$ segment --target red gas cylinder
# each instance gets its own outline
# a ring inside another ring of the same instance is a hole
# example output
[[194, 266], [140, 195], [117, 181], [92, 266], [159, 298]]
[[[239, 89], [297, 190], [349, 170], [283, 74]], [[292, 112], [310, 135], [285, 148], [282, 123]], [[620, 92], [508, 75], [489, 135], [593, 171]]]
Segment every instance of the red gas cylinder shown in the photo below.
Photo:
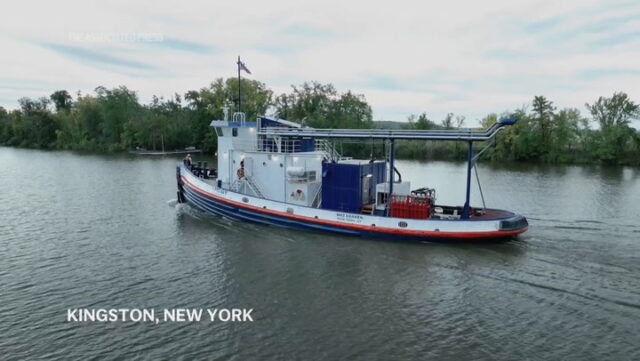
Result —
[[405, 196], [401, 195], [393, 195], [390, 202], [391, 216], [399, 218], [421, 219], [425, 219], [429, 217], [431, 212], [431, 200], [429, 197], [409, 195]]

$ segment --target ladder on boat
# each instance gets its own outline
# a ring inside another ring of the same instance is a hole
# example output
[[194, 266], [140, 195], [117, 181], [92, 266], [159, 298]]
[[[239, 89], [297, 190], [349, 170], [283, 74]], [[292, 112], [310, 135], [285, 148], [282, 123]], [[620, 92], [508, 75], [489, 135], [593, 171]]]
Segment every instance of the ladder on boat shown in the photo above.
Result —
[[254, 194], [260, 198], [265, 198], [260, 189], [260, 188], [252, 178], [253, 177], [247, 176], [244, 177], [244, 178], [246, 182], [254, 193]]
[[350, 157], [345, 157], [340, 154], [330, 142], [326, 139], [316, 139], [316, 150], [323, 152], [323, 158], [327, 161], [336, 161], [348, 159], [353, 159]]
[[367, 204], [362, 206], [361, 210], [361, 214], [366, 214], [373, 215], [375, 210], [375, 203], [370, 203], [372, 204]]

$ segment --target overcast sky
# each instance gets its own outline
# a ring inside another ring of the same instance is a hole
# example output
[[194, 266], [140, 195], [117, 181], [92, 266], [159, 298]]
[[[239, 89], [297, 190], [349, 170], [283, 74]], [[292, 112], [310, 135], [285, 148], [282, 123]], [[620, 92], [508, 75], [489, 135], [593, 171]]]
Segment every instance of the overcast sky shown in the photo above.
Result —
[[375, 120], [405, 121], [409, 114], [425, 112], [437, 122], [448, 112], [466, 116], [471, 123], [489, 113], [518, 108], [530, 102], [534, 95], [544, 95], [560, 107], [576, 107], [586, 114], [584, 104], [617, 91], [627, 92], [636, 102], [640, 102], [640, 1], [634, 1], [414, 1], [369, 1], [325, 0], [306, 3], [300, 0], [284, 1], [150, 1], [145, 4], [133, 1], [21, 1], [4, 3], [0, 25], [0, 106], [17, 108], [17, 98], [47, 96], [59, 88], [86, 93], [101, 85], [108, 87], [124, 85], [138, 92], [141, 101], [148, 102], [152, 95], [165, 96], [203, 87], [215, 78], [236, 76], [236, 59], [239, 54], [252, 72], [248, 77], [264, 82], [277, 93], [289, 91], [290, 85], [312, 80], [334, 84], [341, 93], [350, 90], [363, 94], [373, 109]]

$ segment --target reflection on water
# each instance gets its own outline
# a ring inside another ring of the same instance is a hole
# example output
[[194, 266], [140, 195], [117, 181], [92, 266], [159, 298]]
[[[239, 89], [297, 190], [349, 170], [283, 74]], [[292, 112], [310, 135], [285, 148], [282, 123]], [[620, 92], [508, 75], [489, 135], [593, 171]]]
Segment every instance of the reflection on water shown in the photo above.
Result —
[[[234, 221], [207, 215], [175, 202], [175, 158], [116, 157], [0, 148], [0, 185], [0, 259], [0, 345], [4, 359], [132, 358], [239, 359], [501, 359], [588, 360], [640, 358], [640, 350], [636, 338], [640, 313], [640, 224], [640, 182], [637, 169], [625, 168], [480, 164], [479, 172], [488, 206], [513, 210], [530, 218], [530, 230], [515, 241], [504, 243], [461, 244], [403, 243], [286, 230]], [[64, 322], [67, 307], [111, 308], [242, 307], [255, 308], [255, 323], [71, 324]], [[463, 204], [465, 164], [461, 163], [398, 161], [398, 168], [414, 187], [427, 186], [436, 188], [439, 203]], [[478, 205], [479, 195], [475, 184], [471, 199]]]

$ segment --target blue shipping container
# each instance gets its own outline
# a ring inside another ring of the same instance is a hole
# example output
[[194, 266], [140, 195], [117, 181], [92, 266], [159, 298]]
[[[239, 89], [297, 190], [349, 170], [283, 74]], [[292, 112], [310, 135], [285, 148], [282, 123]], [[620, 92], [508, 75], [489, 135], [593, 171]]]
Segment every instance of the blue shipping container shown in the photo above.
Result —
[[[381, 161], [361, 164], [351, 162], [343, 163], [323, 163], [322, 174], [322, 208], [347, 212], [360, 213], [363, 204], [373, 203], [375, 199], [375, 188], [378, 183], [384, 182], [385, 178], [386, 163]], [[369, 176], [370, 180], [367, 182], [364, 178]], [[368, 186], [368, 190], [363, 189], [363, 186]]]

